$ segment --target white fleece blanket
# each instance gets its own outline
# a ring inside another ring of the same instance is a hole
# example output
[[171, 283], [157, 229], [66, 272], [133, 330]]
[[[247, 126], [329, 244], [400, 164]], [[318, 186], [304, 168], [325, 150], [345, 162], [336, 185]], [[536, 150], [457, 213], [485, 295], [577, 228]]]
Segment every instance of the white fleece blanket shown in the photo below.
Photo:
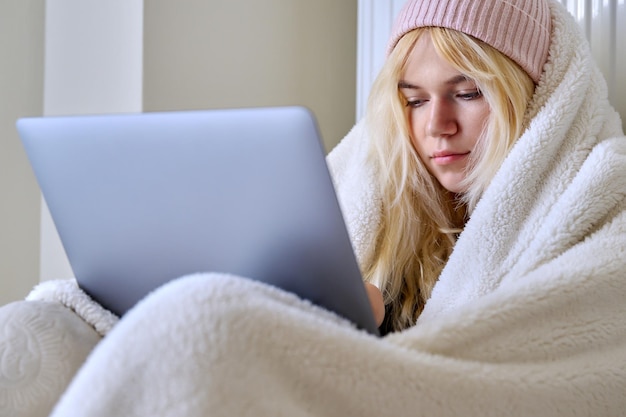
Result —
[[[562, 7], [553, 2], [554, 30], [550, 59], [529, 113], [531, 122], [474, 211], [416, 327], [380, 339], [356, 330], [349, 323], [292, 295], [246, 279], [219, 274], [196, 275], [173, 281], [147, 297], [117, 324], [93, 352], [58, 405], [53, 416], [456, 416], [618, 416], [626, 414], [626, 147], [618, 116], [607, 103], [605, 86], [577, 26]], [[368, 138], [359, 124], [328, 157], [358, 256], [362, 261], [371, 255], [371, 234], [377, 222], [377, 197], [367, 180], [372, 174], [363, 160]]]

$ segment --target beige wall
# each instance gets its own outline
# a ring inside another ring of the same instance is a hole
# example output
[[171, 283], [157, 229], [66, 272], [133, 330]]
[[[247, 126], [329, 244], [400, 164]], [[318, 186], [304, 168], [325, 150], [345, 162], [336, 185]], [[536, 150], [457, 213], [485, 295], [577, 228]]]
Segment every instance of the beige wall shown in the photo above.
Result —
[[0, 58], [1, 62], [0, 81], [0, 305], [16, 299], [23, 298], [38, 280], [39, 266], [39, 192], [15, 129], [16, 118], [42, 114], [43, 58], [44, 0], [0, 1]]
[[357, 6], [357, 0], [265, 0], [261, 1], [239, 0], [151, 0], [144, 2], [144, 111], [173, 110], [274, 105], [304, 105], [315, 111], [328, 150], [352, 127], [355, 117]]

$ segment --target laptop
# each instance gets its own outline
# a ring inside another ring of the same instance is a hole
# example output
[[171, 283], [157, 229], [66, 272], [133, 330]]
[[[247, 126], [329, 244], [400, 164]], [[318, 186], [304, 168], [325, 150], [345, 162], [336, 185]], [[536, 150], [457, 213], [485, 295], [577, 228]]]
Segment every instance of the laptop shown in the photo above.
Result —
[[149, 292], [169, 281], [185, 275], [202, 272], [223, 272], [261, 281], [282, 288], [344, 317], [372, 334], [378, 331], [328, 170], [315, 118], [308, 109], [296, 107], [280, 107], [57, 117], [24, 118], [17, 121], [18, 131], [79, 286], [103, 306], [121, 317]]

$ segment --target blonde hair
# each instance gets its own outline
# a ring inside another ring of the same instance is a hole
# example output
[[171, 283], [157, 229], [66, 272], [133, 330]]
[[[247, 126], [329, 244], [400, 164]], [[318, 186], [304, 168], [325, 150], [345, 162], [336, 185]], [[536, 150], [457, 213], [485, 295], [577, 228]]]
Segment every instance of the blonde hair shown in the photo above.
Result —
[[[528, 74], [512, 60], [485, 43], [455, 30], [431, 27], [415, 29], [402, 37], [390, 54], [372, 87], [368, 103], [366, 117], [372, 140], [370, 159], [378, 173], [377, 179], [382, 195], [381, 221], [378, 231], [374, 256], [364, 268], [366, 280], [375, 284], [382, 290], [387, 312], [386, 320], [395, 331], [413, 325], [421, 312], [454, 246], [457, 234], [462, 230], [468, 214], [472, 210], [522, 131], [525, 111], [534, 91], [534, 83]], [[463, 74], [475, 81], [491, 109], [488, 120], [473, 152], [462, 188], [466, 191], [461, 195], [454, 195], [446, 190], [430, 175], [411, 143], [406, 101], [397, 86], [405, 70], [407, 60], [418, 38], [427, 32], [430, 36], [438, 54]]]

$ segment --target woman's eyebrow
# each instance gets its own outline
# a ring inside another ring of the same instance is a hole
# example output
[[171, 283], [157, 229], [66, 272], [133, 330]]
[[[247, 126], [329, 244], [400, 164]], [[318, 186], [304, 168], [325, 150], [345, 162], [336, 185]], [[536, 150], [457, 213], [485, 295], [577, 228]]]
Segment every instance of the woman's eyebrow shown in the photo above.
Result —
[[402, 80], [398, 82], [398, 88], [401, 89], [419, 89], [420, 87], [413, 85], [405, 81], [402, 81]]
[[446, 84], [451, 85], [456, 85], [465, 82], [473, 82], [473, 80], [464, 75], [459, 75], [457, 76], [456, 76], [447, 81], [446, 80]]
[[[447, 85], [456, 85], [465, 82], [473, 82], [473, 80], [464, 75], [457, 75], [444, 82]], [[421, 86], [415, 85], [401, 79], [398, 83], [398, 89], [421, 89]]]

